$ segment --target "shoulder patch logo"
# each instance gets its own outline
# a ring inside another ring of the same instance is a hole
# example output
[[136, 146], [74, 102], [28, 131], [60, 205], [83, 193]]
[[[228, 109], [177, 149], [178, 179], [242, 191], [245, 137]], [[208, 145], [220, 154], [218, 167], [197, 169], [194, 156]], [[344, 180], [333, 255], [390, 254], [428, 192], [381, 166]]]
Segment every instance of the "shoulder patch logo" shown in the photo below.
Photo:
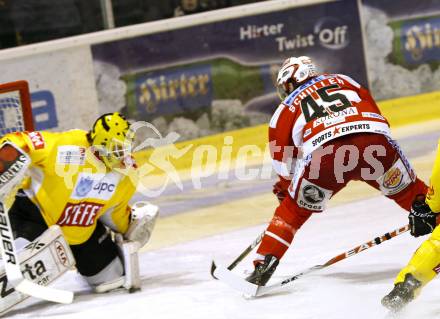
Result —
[[35, 150], [42, 149], [45, 147], [45, 143], [43, 137], [41, 133], [37, 131], [32, 131], [34, 132], [27, 132], [27, 136], [28, 135]]

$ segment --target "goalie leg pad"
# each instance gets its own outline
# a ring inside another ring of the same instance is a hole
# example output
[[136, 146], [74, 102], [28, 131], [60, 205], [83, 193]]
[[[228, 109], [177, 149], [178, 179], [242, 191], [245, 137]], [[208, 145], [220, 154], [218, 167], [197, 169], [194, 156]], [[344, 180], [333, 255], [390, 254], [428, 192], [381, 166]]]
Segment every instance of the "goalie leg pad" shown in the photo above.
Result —
[[116, 234], [116, 241], [118, 246], [119, 252], [124, 264], [125, 280], [123, 286], [131, 292], [141, 289], [141, 284], [139, 266], [139, 260], [138, 256], [139, 244], [138, 242], [126, 241], [122, 238], [124, 237], [120, 234]]
[[[75, 264], [75, 260], [69, 246], [65, 240], [59, 227], [54, 225], [44, 232], [41, 236], [30, 242], [17, 254], [20, 261], [20, 267], [24, 276], [28, 279], [35, 283], [46, 286], [58, 278], [67, 271], [73, 268]], [[19, 303], [25, 300], [28, 296], [16, 291], [8, 281], [3, 264], [0, 267], [0, 315], [4, 314]]]

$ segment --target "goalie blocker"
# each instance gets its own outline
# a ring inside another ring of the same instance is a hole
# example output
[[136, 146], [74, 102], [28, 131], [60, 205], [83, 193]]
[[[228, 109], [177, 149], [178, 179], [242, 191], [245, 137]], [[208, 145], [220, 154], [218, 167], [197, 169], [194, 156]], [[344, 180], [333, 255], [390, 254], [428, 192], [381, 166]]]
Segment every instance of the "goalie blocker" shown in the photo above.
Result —
[[[74, 267], [75, 261], [69, 246], [66, 242], [59, 226], [53, 225], [40, 236], [25, 246], [22, 250], [18, 252], [18, 258], [20, 262], [20, 268], [25, 278], [39, 285], [47, 286], [67, 271]], [[29, 297], [29, 296], [18, 291], [9, 283], [5, 270], [4, 265], [0, 265], [0, 315], [3, 315], [17, 305]]]

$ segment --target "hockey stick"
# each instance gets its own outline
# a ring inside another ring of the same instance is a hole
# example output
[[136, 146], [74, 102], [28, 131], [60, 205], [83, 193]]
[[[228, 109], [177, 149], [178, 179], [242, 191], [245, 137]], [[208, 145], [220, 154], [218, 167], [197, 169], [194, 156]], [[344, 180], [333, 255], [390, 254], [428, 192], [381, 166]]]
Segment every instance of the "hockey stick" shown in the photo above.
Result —
[[[264, 237], [265, 231], [264, 231], [243, 251], [226, 269], [231, 270], [235, 268], [252, 250], [261, 242], [263, 237]], [[213, 260], [211, 266], [211, 270], [210, 272], [212, 277], [217, 280], [218, 279], [214, 274], [216, 267], [216, 266]]]
[[243, 293], [252, 297], [258, 297], [266, 294], [272, 291], [281, 289], [291, 285], [296, 280], [310, 273], [327, 267], [347, 258], [355, 255], [374, 246], [376, 246], [401, 234], [409, 230], [409, 224], [384, 234], [334, 257], [323, 264], [313, 266], [283, 280], [268, 286], [260, 286], [250, 283], [234, 274], [223, 266], [216, 266], [215, 276], [220, 280]]

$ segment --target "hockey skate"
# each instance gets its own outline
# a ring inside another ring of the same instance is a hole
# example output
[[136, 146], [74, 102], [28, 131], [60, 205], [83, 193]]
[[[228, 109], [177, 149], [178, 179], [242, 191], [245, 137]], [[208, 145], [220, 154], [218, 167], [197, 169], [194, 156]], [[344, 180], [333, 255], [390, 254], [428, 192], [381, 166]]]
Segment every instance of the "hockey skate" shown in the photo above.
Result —
[[275, 256], [271, 255], [266, 255], [264, 261], [259, 262], [255, 267], [254, 271], [245, 279], [249, 282], [255, 284], [259, 286], [264, 286], [270, 279], [279, 263], [279, 260]]
[[392, 291], [382, 299], [382, 305], [390, 310], [394, 312], [398, 312], [410, 302], [414, 299], [416, 290], [421, 287], [421, 282], [416, 279], [412, 274], [408, 273], [405, 277], [404, 281], [395, 285]]

